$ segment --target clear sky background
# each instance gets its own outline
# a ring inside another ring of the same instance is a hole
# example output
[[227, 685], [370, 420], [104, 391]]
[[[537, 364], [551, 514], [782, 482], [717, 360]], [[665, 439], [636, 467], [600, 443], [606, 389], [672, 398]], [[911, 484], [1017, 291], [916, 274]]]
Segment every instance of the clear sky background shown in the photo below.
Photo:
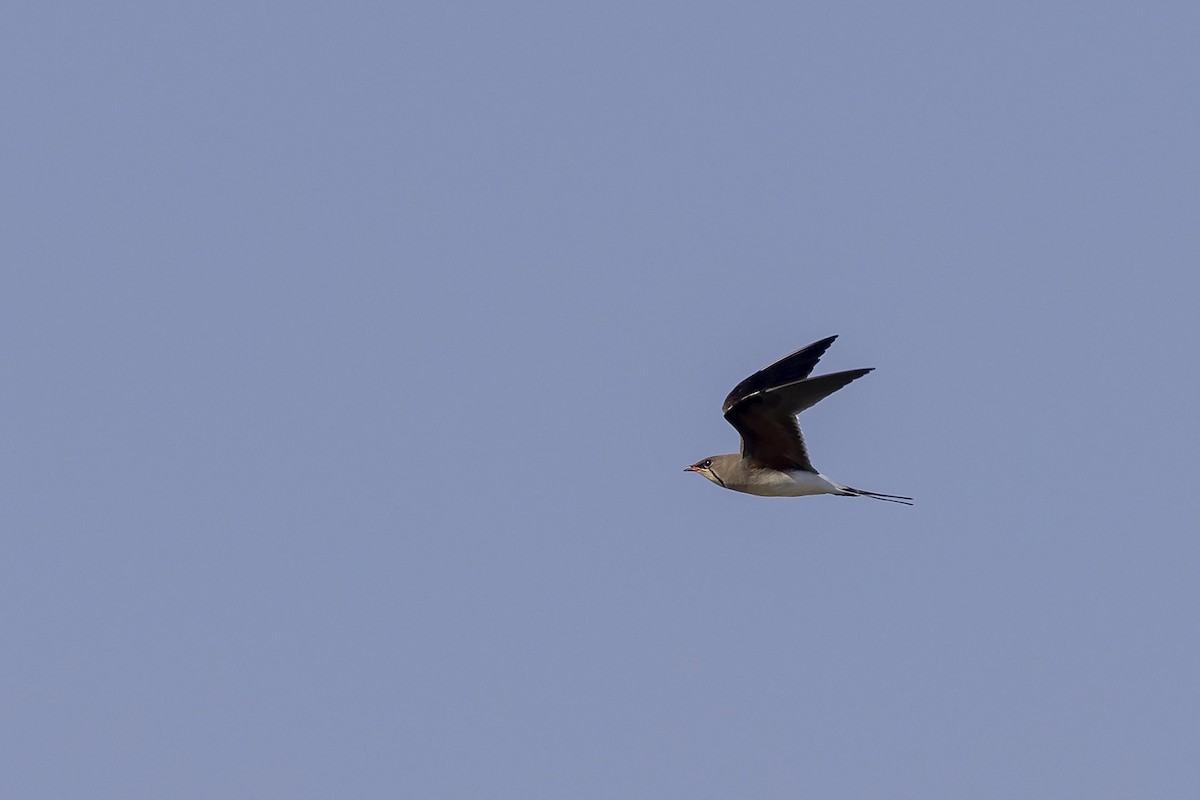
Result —
[[[0, 585], [0, 796], [8, 798], [1192, 798], [1200, 796], [1200, 503], [1197, 491], [1200, 274], [1200, 7], [1195, 3], [459, 3], [9, 2], [0, 16], [3, 390]], [[815, 466], [848, 485], [917, 497], [915, 508], [849, 498], [763, 499], [720, 490], [681, 467], [738, 446], [718, 407], [733, 384], [776, 358], [831, 333], [841, 335], [818, 369], [878, 368], [802, 417]]]

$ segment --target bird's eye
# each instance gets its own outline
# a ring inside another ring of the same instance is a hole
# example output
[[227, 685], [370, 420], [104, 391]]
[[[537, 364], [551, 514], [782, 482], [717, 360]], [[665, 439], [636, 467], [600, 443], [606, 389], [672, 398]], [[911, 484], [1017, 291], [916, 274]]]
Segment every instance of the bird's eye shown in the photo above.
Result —
[[712, 463], [711, 459], [707, 459], [703, 461], [701, 466], [705, 468], [709, 468], [710, 467]]

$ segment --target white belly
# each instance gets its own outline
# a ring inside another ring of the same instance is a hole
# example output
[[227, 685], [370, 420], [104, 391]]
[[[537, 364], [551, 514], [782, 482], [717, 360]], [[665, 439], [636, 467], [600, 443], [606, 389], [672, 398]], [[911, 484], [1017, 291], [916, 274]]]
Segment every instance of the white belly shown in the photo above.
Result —
[[762, 496], [774, 496], [789, 497], [822, 494], [836, 494], [842, 490], [840, 486], [821, 474], [797, 470], [790, 472], [759, 473], [760, 481], [753, 484], [741, 485], [731, 485], [727, 488]]

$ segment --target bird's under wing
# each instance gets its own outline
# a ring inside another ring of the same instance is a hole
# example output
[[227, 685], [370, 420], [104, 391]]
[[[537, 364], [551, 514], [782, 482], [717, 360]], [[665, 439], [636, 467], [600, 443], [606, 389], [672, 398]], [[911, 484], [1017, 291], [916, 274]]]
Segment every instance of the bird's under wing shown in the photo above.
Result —
[[[732, 403], [727, 398], [725, 417], [741, 435], [743, 456], [775, 469], [799, 469], [815, 473], [795, 416], [854, 380], [870, 372], [870, 367], [797, 380], [780, 385], [760, 387]], [[831, 339], [810, 347], [824, 344], [826, 348]], [[757, 375], [773, 369], [773, 365]]]

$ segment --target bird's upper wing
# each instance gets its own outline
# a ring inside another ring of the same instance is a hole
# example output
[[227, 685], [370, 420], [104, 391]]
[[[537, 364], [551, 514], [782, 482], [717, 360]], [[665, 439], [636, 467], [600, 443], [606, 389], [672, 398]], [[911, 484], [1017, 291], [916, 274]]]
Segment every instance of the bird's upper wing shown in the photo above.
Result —
[[[723, 409], [726, 418], [738, 431], [742, 439], [742, 455], [775, 469], [799, 469], [815, 472], [807, 453], [796, 415], [854, 380], [870, 372], [870, 368], [852, 370], [807, 378], [820, 355], [831, 342], [832, 338], [810, 346], [768, 367], [739, 384], [726, 400]], [[809, 360], [806, 367], [802, 361], [797, 368], [786, 362], [807, 354]], [[815, 358], [808, 352], [818, 347]]]
[[748, 377], [737, 385], [729, 394], [723, 404], [722, 413], [726, 415], [738, 404], [767, 390], [794, 383], [808, 377], [821, 357], [838, 336], [834, 335], [809, 345], [786, 356]]

